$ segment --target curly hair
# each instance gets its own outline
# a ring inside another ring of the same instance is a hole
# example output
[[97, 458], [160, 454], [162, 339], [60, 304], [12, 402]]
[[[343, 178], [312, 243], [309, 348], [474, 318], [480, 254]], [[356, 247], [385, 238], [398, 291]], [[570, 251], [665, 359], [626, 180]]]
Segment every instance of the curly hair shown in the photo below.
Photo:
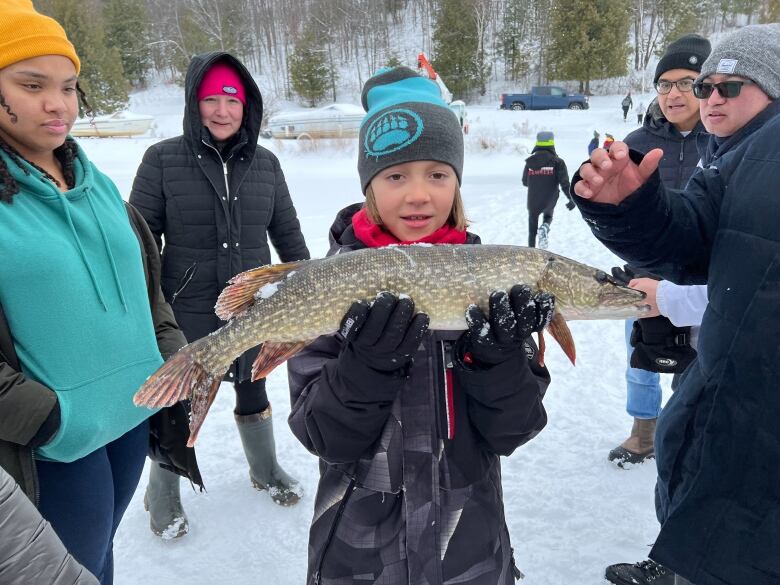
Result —
[[[75, 185], [75, 176], [74, 163], [78, 150], [76, 142], [68, 138], [62, 145], [54, 150], [54, 154], [61, 166], [67, 187], [71, 190]], [[19, 191], [19, 185], [10, 172], [5, 161], [0, 157], [0, 201], [12, 205], [13, 198]], [[25, 159], [17, 150], [0, 137], [0, 148], [17, 167], [29, 175], [29, 171], [22, 161], [24, 160], [61, 188], [61, 183], [48, 172], [34, 163]], [[85, 94], [77, 83], [76, 87], [79, 97], [79, 109], [83, 111], [92, 118], [93, 112]], [[17, 115], [13, 112], [0, 92], [0, 105], [7, 113], [12, 123], [16, 123], [18, 119]]]

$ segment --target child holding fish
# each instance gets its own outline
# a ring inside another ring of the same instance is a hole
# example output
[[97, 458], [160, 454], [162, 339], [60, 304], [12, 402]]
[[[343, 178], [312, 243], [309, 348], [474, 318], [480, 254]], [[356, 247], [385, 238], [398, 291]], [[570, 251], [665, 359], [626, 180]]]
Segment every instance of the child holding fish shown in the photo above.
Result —
[[[292, 403], [290, 426], [301, 442], [321, 459], [321, 474], [309, 544], [309, 582], [330, 585], [360, 578], [361, 582], [390, 584], [458, 582], [467, 585], [509, 585], [519, 577], [504, 518], [499, 455], [507, 455], [539, 433], [547, 421], [542, 399], [551, 377], [539, 361], [531, 333], [543, 330], [554, 313], [554, 297], [520, 285], [490, 295], [488, 314], [474, 304], [467, 309], [467, 331], [428, 330], [428, 315], [415, 312], [414, 300], [399, 290], [380, 293], [373, 302], [356, 301], [345, 314], [338, 334], [321, 336], [288, 362]], [[382, 71], [367, 81], [361, 97], [367, 113], [360, 132], [359, 174], [366, 201], [342, 210], [331, 229], [331, 256], [362, 249], [407, 244], [479, 244], [479, 237], [466, 231], [466, 220], [459, 188], [463, 163], [463, 136], [457, 121], [441, 98], [436, 84], [402, 67]], [[446, 293], [447, 283], [430, 283]]]

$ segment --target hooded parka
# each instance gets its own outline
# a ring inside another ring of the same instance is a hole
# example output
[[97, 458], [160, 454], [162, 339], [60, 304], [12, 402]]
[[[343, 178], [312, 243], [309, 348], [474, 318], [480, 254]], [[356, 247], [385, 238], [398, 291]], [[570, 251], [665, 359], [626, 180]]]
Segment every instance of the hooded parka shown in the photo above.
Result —
[[[780, 106], [776, 99], [736, 134], [726, 140], [710, 138], [712, 161], [692, 176], [684, 192], [665, 189], [658, 173], [616, 207], [575, 198], [596, 237], [626, 261], [678, 284], [708, 284], [709, 301], [700, 330], [697, 359], [685, 370], [678, 388], [659, 417], [655, 443], [658, 470], [657, 511], [662, 529], [649, 556], [696, 585], [780, 585], [780, 342], [780, 244], [777, 178], [780, 172]], [[631, 150], [635, 163], [643, 157]]]
[[[442, 585], [447, 582], [468, 585], [511, 585], [518, 576], [504, 516], [499, 455], [508, 455], [537, 434], [546, 425], [546, 414], [541, 402], [550, 379], [546, 369], [536, 364], [536, 346], [528, 339], [525, 356], [482, 371], [467, 370], [453, 359], [453, 344], [462, 332], [429, 331], [424, 337], [406, 377], [375, 372], [357, 361], [347, 368], [337, 367], [342, 341], [338, 336], [322, 336], [288, 362], [292, 407], [289, 423], [295, 435], [311, 452], [319, 456], [321, 473], [309, 543], [309, 584]], [[330, 255], [366, 247], [355, 236], [350, 219], [362, 205], [356, 204], [343, 210], [332, 227]], [[469, 233], [467, 243], [477, 244], [480, 239]]]
[[[282, 262], [307, 259], [309, 255], [278, 159], [271, 152], [257, 144], [262, 118], [262, 101], [259, 89], [244, 65], [226, 52], [213, 52], [193, 57], [185, 78], [185, 106], [183, 135], [159, 142], [146, 151], [133, 184], [130, 201], [143, 215], [161, 246], [163, 267], [162, 288], [166, 299], [173, 308], [176, 319], [190, 342], [211, 333], [223, 324], [213, 311], [216, 299], [231, 277], [243, 271], [270, 263], [269, 237]], [[201, 122], [197, 92], [204, 75], [217, 60], [227, 62], [240, 74], [246, 93], [243, 122], [240, 131], [220, 149]], [[238, 381], [249, 380], [256, 349], [252, 349], [239, 360]]]

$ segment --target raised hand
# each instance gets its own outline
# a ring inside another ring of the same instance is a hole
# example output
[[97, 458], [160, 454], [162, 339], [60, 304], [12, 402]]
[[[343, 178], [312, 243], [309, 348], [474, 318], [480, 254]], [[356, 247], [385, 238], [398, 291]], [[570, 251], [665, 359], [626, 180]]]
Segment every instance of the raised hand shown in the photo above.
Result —
[[591, 156], [590, 162], [582, 165], [579, 170], [581, 180], [574, 185], [574, 192], [580, 197], [596, 202], [617, 205], [644, 184], [657, 168], [664, 151], [660, 149], [654, 149], [647, 153], [639, 165], [630, 160], [627, 145], [619, 141], [615, 141], [608, 151], [599, 148], [594, 150]]

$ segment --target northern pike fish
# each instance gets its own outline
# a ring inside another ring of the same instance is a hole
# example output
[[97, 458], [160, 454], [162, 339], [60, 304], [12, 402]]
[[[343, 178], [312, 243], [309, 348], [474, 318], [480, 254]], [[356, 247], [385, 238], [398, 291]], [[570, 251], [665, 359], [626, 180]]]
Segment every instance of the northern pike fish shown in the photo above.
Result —
[[[620, 285], [607, 273], [544, 250], [504, 245], [435, 245], [417, 244], [365, 249], [319, 259], [260, 267], [236, 275], [222, 292], [215, 307], [216, 314], [227, 323], [217, 331], [182, 348], [143, 384], [134, 397], [134, 404], [160, 408], [188, 398], [192, 402], [189, 447], [193, 444], [224, 376], [233, 361], [250, 348], [263, 344], [252, 370], [253, 381], [268, 375], [271, 371], [321, 335], [336, 333], [346, 312], [355, 300], [372, 300], [382, 291], [412, 297], [416, 310], [428, 314], [432, 330], [466, 330], [465, 314], [468, 306], [475, 303], [487, 311], [489, 295], [496, 290], [508, 290], [516, 284], [528, 284], [535, 290], [555, 294], [556, 310], [548, 329], [574, 364], [576, 350], [566, 320], [635, 318], [648, 310], [643, 293]], [[540, 351], [545, 343], [540, 333]]]

